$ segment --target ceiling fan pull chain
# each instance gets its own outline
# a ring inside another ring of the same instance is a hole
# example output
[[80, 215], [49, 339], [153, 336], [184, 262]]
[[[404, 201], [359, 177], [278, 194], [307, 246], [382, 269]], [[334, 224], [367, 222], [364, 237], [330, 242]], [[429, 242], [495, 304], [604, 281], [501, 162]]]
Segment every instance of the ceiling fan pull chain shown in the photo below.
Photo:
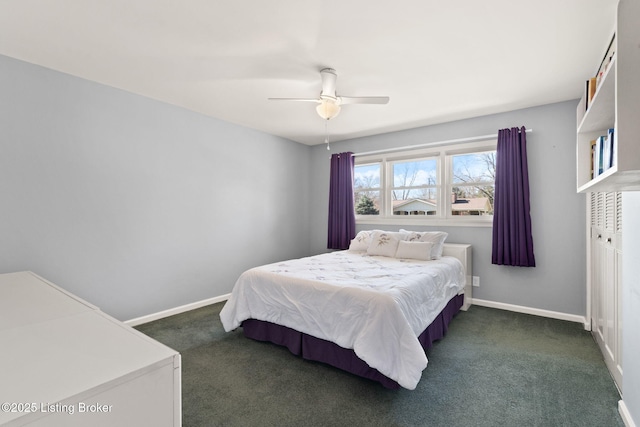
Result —
[[328, 132], [328, 123], [329, 119], [326, 119], [325, 122], [325, 141], [328, 152], [330, 149]]

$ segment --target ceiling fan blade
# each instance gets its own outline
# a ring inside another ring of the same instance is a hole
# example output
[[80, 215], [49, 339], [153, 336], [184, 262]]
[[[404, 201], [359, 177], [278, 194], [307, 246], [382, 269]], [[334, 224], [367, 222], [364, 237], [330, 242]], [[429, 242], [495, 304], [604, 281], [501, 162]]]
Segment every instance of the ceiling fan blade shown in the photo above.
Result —
[[335, 70], [330, 68], [325, 68], [320, 71], [322, 82], [322, 86], [321, 97], [326, 96], [324, 97], [336, 98], [336, 86], [337, 74]]
[[351, 97], [341, 96], [337, 98], [339, 98], [339, 102], [341, 105], [348, 104], [387, 104], [389, 101], [389, 97]]
[[267, 98], [268, 100], [273, 101], [292, 101], [309, 102], [313, 102], [318, 103], [322, 102], [318, 99], [306, 98]]

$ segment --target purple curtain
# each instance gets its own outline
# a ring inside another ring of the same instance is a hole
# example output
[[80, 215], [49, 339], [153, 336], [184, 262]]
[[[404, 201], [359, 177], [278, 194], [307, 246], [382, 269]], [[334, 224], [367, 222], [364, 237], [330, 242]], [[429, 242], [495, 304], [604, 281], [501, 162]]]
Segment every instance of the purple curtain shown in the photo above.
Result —
[[496, 171], [493, 228], [492, 257], [492, 264], [518, 266], [535, 267], [531, 226], [529, 186], [527, 160], [525, 127], [520, 128], [500, 129], [498, 135]]
[[329, 204], [328, 239], [328, 249], [348, 249], [350, 242], [355, 236], [355, 221], [353, 183], [354, 179], [354, 164], [355, 160], [352, 152], [343, 152], [345, 153], [333, 154], [331, 158], [330, 181]]

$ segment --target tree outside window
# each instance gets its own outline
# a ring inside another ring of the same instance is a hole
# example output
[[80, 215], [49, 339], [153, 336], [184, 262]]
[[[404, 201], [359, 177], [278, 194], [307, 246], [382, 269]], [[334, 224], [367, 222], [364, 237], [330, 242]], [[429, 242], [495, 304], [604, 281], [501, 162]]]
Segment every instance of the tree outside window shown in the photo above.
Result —
[[452, 156], [452, 215], [493, 215], [495, 180], [496, 151], [474, 153]]
[[381, 167], [380, 163], [356, 165], [354, 169], [354, 190], [355, 210], [357, 215], [379, 215], [380, 205], [380, 185]]

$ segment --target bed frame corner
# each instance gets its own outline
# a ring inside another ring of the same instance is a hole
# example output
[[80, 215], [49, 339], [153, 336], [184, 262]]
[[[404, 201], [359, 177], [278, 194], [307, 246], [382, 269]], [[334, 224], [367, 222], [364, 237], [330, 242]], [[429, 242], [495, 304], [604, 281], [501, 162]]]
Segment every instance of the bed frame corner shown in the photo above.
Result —
[[461, 261], [465, 270], [465, 286], [462, 292], [465, 296], [463, 305], [461, 310], [466, 311], [471, 306], [473, 298], [472, 285], [473, 266], [472, 247], [470, 244], [465, 244], [445, 243], [443, 246], [443, 256], [453, 256]]

